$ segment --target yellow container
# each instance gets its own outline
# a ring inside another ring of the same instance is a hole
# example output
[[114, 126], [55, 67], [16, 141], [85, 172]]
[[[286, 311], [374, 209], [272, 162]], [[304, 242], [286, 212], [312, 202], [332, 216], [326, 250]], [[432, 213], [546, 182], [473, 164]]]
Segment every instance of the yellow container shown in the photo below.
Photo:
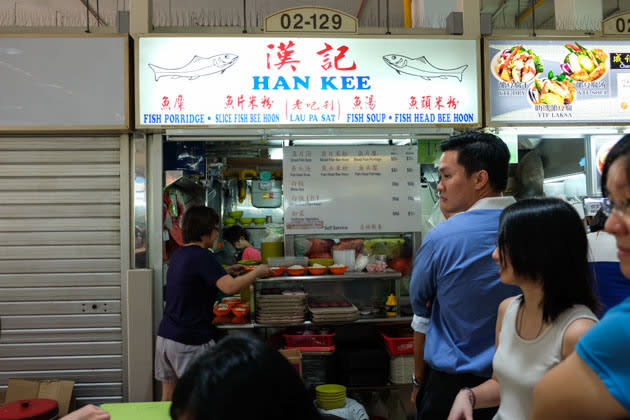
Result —
[[240, 297], [242, 302], [250, 302], [250, 285], [248, 285], [240, 291]]
[[284, 242], [262, 242], [261, 247], [261, 252], [262, 262], [266, 265], [269, 257], [282, 257], [284, 254]]

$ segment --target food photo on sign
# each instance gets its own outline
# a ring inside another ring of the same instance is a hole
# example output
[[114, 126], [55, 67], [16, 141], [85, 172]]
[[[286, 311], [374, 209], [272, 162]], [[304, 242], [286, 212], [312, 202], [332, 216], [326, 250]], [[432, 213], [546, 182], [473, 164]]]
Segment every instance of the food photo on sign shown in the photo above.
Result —
[[563, 40], [487, 40], [490, 75], [488, 82], [490, 123], [575, 123], [627, 121], [630, 116], [630, 64], [630, 60], [630, 54], [618, 51], [630, 51], [630, 42], [602, 40], [587, 41]]

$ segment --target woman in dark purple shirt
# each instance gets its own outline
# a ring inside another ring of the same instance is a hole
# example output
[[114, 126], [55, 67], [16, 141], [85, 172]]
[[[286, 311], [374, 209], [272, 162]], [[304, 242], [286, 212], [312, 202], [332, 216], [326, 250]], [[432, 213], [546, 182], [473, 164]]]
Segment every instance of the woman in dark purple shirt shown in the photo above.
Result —
[[170, 400], [177, 380], [196, 356], [215, 343], [218, 338], [217, 330], [212, 326], [213, 313], [211, 309], [219, 289], [229, 295], [236, 293], [254, 282], [256, 278], [268, 276], [269, 269], [267, 265], [260, 265], [248, 273], [233, 277], [239, 270], [231, 267], [226, 271], [208, 248], [212, 247], [217, 237], [218, 216], [213, 209], [200, 206], [191, 208], [184, 214], [182, 230], [184, 245], [177, 249], [171, 257], [167, 274], [166, 295], [166, 302], [156, 341], [155, 374], [156, 379], [162, 382], [162, 401]]

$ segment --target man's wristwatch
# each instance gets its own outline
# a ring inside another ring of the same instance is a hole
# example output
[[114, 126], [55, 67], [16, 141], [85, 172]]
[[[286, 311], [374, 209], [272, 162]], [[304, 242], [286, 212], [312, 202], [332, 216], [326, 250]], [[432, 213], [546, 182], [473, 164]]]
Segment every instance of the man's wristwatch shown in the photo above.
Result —
[[421, 387], [421, 383], [417, 381], [416, 376], [415, 378], [415, 374], [413, 374], [412, 378], [412, 382], [414, 386], [414, 387], [419, 388]]

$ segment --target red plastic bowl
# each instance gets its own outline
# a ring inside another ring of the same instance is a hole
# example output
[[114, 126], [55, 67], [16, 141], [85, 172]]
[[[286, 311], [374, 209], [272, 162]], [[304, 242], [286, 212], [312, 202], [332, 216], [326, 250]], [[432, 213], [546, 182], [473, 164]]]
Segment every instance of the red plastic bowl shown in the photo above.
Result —
[[307, 269], [311, 275], [322, 275], [326, 272], [328, 268], [326, 267], [308, 267]]
[[226, 315], [230, 313], [231, 306], [227, 304], [219, 304], [215, 306], [213, 310], [214, 314], [218, 316], [222, 316]]
[[241, 301], [240, 297], [230, 296], [222, 298], [222, 302], [223, 304], [232, 305], [236, 305], [241, 303]]
[[283, 275], [286, 270], [286, 267], [271, 267], [270, 270], [270, 276], [275, 277]]
[[341, 275], [345, 273], [345, 272], [348, 268], [348, 266], [338, 267], [329, 266], [328, 268], [332, 274], [339, 275]]
[[237, 307], [233, 307], [232, 310], [233, 314], [238, 317], [242, 317], [246, 316], [249, 312], [251, 310], [247, 307], [241, 306], [235, 306]]
[[287, 268], [287, 271], [289, 275], [294, 276], [299, 276], [303, 275], [306, 271], [306, 269], [304, 266], [303, 268], [297, 269], [291, 268]]

